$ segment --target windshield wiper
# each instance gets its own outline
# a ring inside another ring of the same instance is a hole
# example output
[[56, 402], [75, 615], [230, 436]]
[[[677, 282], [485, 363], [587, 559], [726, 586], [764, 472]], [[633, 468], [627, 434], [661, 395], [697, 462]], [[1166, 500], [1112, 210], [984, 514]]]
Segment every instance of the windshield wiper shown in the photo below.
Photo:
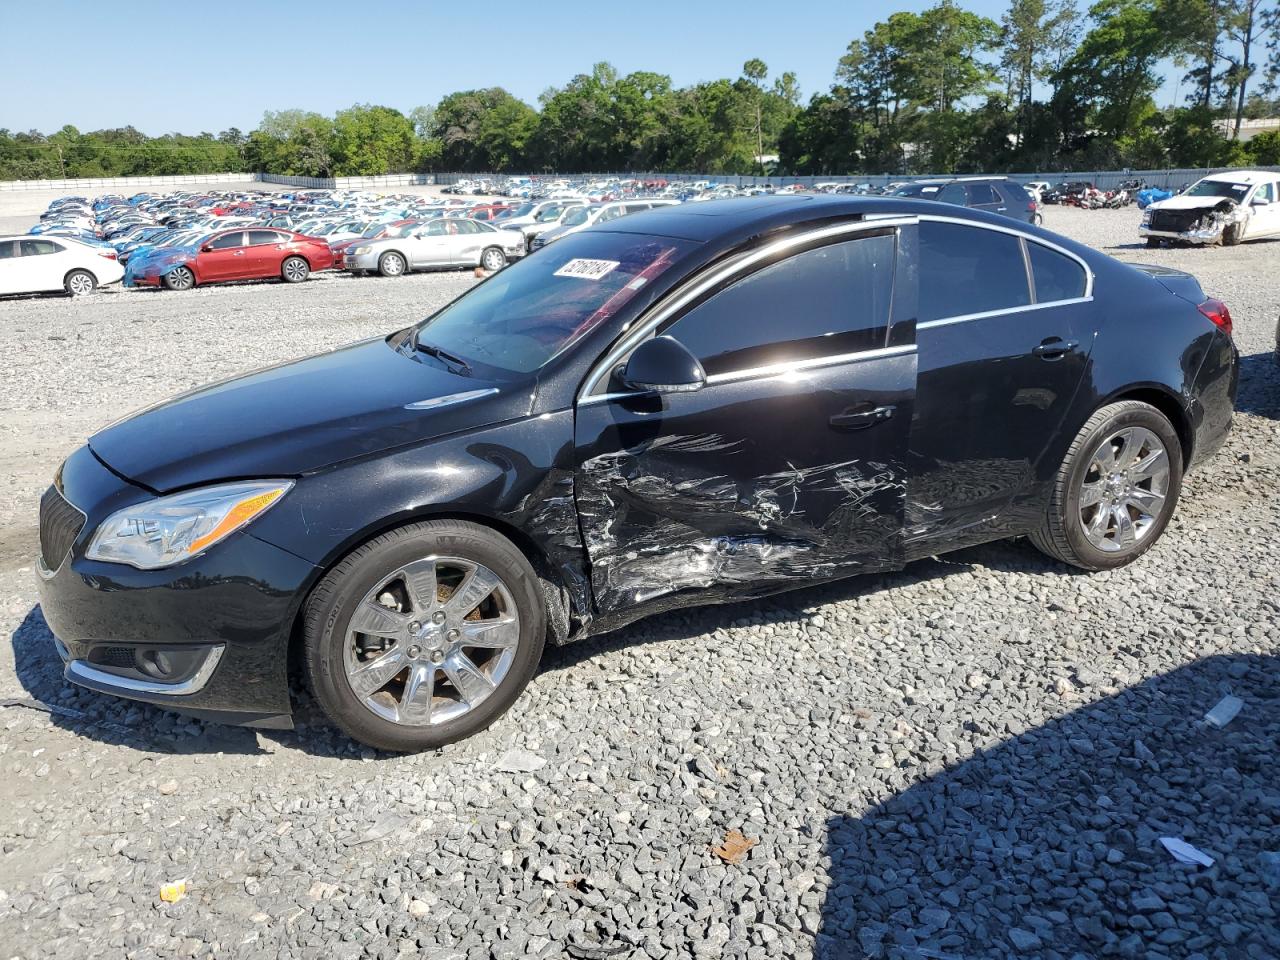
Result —
[[436, 345], [415, 340], [416, 349], [440, 360], [461, 375], [472, 376], [472, 366], [460, 357], [447, 351]]

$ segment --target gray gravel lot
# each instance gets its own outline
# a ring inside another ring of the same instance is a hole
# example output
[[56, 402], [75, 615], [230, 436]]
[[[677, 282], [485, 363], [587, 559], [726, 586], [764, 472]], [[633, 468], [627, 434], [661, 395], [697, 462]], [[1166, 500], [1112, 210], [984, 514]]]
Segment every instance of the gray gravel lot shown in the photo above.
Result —
[[[1134, 567], [1084, 576], [1047, 561], [1024, 542], [996, 544], [916, 564], [900, 574], [839, 582], [758, 602], [661, 616], [547, 656], [544, 669], [512, 712], [484, 734], [431, 755], [378, 756], [333, 733], [301, 690], [297, 732], [277, 735], [209, 725], [66, 685], [34, 597], [35, 504], [61, 458], [102, 423], [184, 388], [405, 325], [468, 287], [468, 274], [419, 275], [393, 280], [322, 276], [299, 286], [251, 284], [186, 293], [110, 291], [77, 303], [55, 298], [0, 300], [0, 483], [0, 720], [0, 957], [571, 957], [1230, 958], [1280, 957], [1280, 684], [1280, 452], [1280, 375], [1270, 357], [1280, 300], [1280, 241], [1226, 249], [1149, 251], [1136, 245], [1138, 211], [1048, 210], [1049, 226], [1118, 256], [1188, 268], [1231, 307], [1244, 364], [1236, 428], [1223, 452], [1185, 484], [1182, 504], [1164, 539]], [[1179, 836], [1215, 858], [1210, 868], [1180, 864], [1158, 843]], [[1229, 691], [1245, 701], [1240, 716], [1220, 730], [1199, 718]], [[739, 864], [711, 851], [733, 829], [756, 841]], [[161, 902], [162, 884], [187, 881], [181, 902]]]

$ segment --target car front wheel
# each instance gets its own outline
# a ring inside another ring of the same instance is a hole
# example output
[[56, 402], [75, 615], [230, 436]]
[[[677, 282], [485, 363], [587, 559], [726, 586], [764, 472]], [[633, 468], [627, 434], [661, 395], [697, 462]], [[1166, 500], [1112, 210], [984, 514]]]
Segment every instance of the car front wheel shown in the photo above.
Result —
[[93, 293], [97, 286], [97, 281], [93, 274], [86, 270], [78, 269], [69, 272], [64, 281], [64, 288], [67, 294], [72, 297], [82, 297]]
[[167, 289], [178, 291], [191, 289], [195, 284], [195, 278], [193, 273], [188, 267], [178, 266], [163, 276], [163, 283]]
[[402, 275], [405, 271], [406, 265], [404, 258], [398, 253], [390, 252], [382, 255], [378, 262], [378, 270], [381, 275], [385, 277], [393, 277]]
[[1083, 569], [1095, 571], [1125, 566], [1150, 549], [1168, 524], [1179, 497], [1183, 470], [1182, 447], [1173, 425], [1158, 409], [1144, 402], [1131, 400], [1109, 404], [1093, 414], [1075, 438], [1055, 479], [1049, 507], [1041, 528], [1031, 536], [1032, 542], [1045, 554]]
[[537, 578], [524, 555], [508, 540], [486, 527], [464, 521], [440, 520], [412, 524], [383, 534], [353, 551], [322, 580], [307, 602], [304, 631], [306, 671], [312, 690], [330, 719], [353, 738], [379, 749], [404, 752], [435, 748], [472, 735], [488, 726], [511, 706], [537, 670], [545, 638], [545, 614]]
[[481, 258], [481, 265], [486, 271], [495, 272], [500, 270], [507, 265], [507, 256], [502, 250], [496, 247], [490, 247], [485, 250]]

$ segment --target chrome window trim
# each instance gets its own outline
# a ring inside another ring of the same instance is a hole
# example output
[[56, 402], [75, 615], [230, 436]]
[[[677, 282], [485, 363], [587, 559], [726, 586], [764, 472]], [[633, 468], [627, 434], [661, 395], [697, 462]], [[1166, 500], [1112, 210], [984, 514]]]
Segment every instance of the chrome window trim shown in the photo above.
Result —
[[1092, 302], [1092, 296], [1038, 303], [989, 311], [943, 318], [917, 323], [916, 329], [920, 330], [962, 322], [1050, 308]]
[[[1086, 282], [1084, 296], [1070, 300], [1048, 302], [1044, 305], [1082, 301], [1092, 299], [1094, 280], [1094, 274], [1088, 263], [1080, 256], [1054, 242], [1035, 236], [1015, 227], [977, 222], [966, 218], [932, 214], [922, 214], [917, 218], [922, 221], [944, 222], [1009, 234], [1019, 238], [1028, 243], [1036, 243], [1069, 258], [1077, 263], [1085, 273]], [[939, 320], [962, 319], [958, 318], [939, 318]], [[938, 320], [925, 322], [935, 324]]]
[[95, 689], [110, 688], [121, 691], [126, 695], [133, 694], [187, 696], [197, 693], [205, 687], [221, 659], [226, 645], [218, 644], [210, 649], [201, 665], [191, 677], [179, 683], [167, 683], [156, 681], [146, 681], [122, 676], [95, 668], [83, 660], [68, 660], [64, 670], [64, 678], [72, 682]]
[[[776, 241], [721, 266], [708, 271], [688, 286], [657, 306], [638, 326], [624, 335], [591, 370], [578, 393], [578, 403], [608, 395], [595, 393], [617, 363], [667, 319], [708, 290], [726, 280], [779, 253], [816, 240], [915, 224], [920, 219], [913, 215], [853, 221], [820, 228]], [[628, 393], [621, 396], [633, 396], [637, 394]]]
[[[757, 379], [775, 379], [810, 370], [845, 364], [862, 362], [914, 354], [918, 350], [915, 344], [872, 349], [843, 354], [772, 364], [715, 374], [707, 377], [705, 389], [717, 385]], [[579, 399], [580, 406], [608, 401], [654, 395], [654, 391], [628, 391], [593, 395]]]

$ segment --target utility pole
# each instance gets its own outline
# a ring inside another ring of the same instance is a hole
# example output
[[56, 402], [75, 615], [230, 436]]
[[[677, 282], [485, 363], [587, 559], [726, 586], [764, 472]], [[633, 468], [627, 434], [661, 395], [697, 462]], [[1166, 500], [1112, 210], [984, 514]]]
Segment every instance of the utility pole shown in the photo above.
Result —
[[65, 180], [66, 178], [66, 173], [65, 162], [61, 145], [56, 146], [61, 172], [61, 178]]

